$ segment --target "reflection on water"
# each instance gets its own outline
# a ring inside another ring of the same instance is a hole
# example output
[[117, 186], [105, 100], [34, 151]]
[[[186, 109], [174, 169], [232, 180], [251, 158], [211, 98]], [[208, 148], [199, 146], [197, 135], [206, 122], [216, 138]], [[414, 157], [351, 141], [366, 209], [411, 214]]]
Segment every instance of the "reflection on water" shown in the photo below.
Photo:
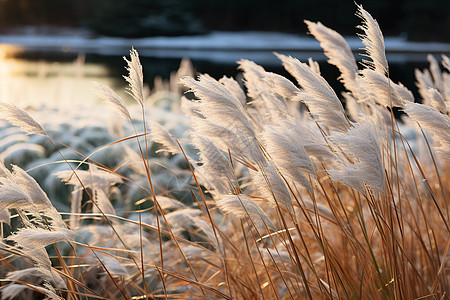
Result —
[[20, 48], [9, 47], [2, 45], [0, 48], [0, 100], [16, 104], [22, 107], [31, 106], [39, 106], [48, 104], [53, 105], [62, 105], [74, 103], [96, 103], [99, 101], [92, 88], [92, 81], [100, 82], [109, 85], [114, 88], [119, 85], [120, 78], [113, 77], [110, 73], [108, 68], [105, 64], [92, 62], [86, 63], [84, 55], [62, 59], [58, 58], [50, 59], [44, 57], [38, 58], [24, 58]]
[[[93, 90], [92, 85], [93, 80], [111, 86], [125, 100], [130, 98], [125, 94], [126, 83], [121, 76], [126, 74], [124, 59], [120, 56], [108, 56], [92, 54], [77, 56], [73, 54], [57, 55], [45, 52], [39, 53], [28, 53], [19, 48], [0, 44], [0, 101], [7, 101], [21, 106], [62, 105], [79, 103], [86, 104], [94, 104], [100, 101]], [[169, 78], [171, 72], [177, 70], [181, 59], [167, 58], [141, 57], [144, 73], [145, 82], [152, 88], [155, 77], [160, 76], [165, 79]], [[427, 66], [427, 62], [410, 61], [412, 62], [390, 63], [390, 76], [394, 82], [401, 82], [415, 93], [414, 72], [415, 67], [422, 69]], [[234, 76], [238, 75], [237, 64], [220, 63], [199, 59], [193, 59], [194, 68], [201, 73], [208, 73], [217, 79], [223, 76]], [[339, 95], [342, 90], [342, 85], [335, 80], [340, 76], [337, 69], [323, 61], [319, 61], [322, 74]], [[265, 67], [267, 71], [275, 72], [292, 79], [281, 65], [271, 64]], [[128, 52], [122, 54], [128, 57]]]

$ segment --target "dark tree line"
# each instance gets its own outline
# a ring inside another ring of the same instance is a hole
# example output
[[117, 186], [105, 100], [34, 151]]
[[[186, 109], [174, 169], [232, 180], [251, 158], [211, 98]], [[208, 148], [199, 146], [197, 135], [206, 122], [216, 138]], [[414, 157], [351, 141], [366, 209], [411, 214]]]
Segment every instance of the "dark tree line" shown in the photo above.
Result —
[[[204, 33], [211, 30], [264, 30], [303, 33], [307, 30], [302, 20], [319, 21], [343, 34], [354, 34], [359, 21], [354, 15], [356, 8], [353, 0], [312, 0], [308, 1], [296, 0], [233, 0], [221, 1], [199, 0], [34, 0], [0, 0], [0, 27], [3, 31], [16, 26], [33, 25], [41, 25], [86, 27], [102, 35], [135, 37], [159, 35], [179, 35]], [[450, 41], [450, 0], [359, 0], [358, 2], [378, 20], [385, 35], [393, 35], [406, 34], [409, 40], [435, 41]]]

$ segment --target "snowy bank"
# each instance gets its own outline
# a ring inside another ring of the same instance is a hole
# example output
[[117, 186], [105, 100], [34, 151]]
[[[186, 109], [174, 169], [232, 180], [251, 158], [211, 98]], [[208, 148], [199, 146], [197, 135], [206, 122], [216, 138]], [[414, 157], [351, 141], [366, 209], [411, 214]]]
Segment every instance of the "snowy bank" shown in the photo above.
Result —
[[[6, 44], [18, 46], [27, 51], [61, 52], [78, 53], [91, 53], [105, 55], [123, 55], [128, 53], [130, 46], [134, 46], [142, 56], [165, 58], [174, 58], [189, 57], [193, 59], [202, 59], [222, 63], [234, 63], [237, 59], [246, 58], [268, 64], [278, 62], [272, 53], [274, 51], [292, 55], [302, 59], [310, 57], [317, 59], [324, 59], [319, 43], [311, 37], [275, 32], [213, 32], [207, 35], [195, 36], [165, 37], [153, 37], [134, 39], [111, 37], [95, 37], [84, 31], [71, 31], [70, 34], [35, 34], [31, 33], [21, 34], [12, 34], [0, 36], [0, 44]], [[427, 53], [450, 53], [450, 43], [431, 43], [411, 42], [401, 37], [387, 37], [385, 43], [389, 61], [425, 61]], [[360, 39], [350, 36], [347, 40], [352, 50], [358, 52], [363, 46]]]

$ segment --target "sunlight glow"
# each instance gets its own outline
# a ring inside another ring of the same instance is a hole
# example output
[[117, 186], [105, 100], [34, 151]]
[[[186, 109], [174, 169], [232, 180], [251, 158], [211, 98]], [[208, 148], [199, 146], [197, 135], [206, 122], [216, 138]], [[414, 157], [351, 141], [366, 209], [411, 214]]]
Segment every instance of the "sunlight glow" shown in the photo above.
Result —
[[81, 54], [72, 62], [67, 62], [49, 61], [41, 59], [27, 59], [19, 57], [24, 50], [22, 48], [10, 45], [0, 45], [0, 101], [8, 102], [25, 107], [27, 106], [38, 107], [44, 105], [59, 105], [81, 103], [98, 103], [99, 100], [92, 87], [92, 82], [95, 81], [110, 85], [116, 85], [117, 80], [109, 75], [109, 71], [105, 65], [96, 63], [85, 63], [85, 56]]

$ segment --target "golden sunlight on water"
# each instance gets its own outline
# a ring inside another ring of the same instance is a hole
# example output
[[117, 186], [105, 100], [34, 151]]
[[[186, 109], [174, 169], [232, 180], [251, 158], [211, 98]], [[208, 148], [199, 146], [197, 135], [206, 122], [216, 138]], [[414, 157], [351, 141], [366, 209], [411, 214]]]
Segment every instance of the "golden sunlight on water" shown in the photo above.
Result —
[[29, 106], [36, 107], [44, 105], [88, 104], [96, 104], [100, 102], [94, 90], [92, 82], [99, 82], [107, 85], [116, 86], [118, 80], [110, 75], [106, 66], [98, 63], [86, 63], [84, 55], [80, 55], [74, 61], [64, 62], [29, 59], [24, 59], [19, 56], [23, 50], [19, 47], [8, 45], [0, 45], [0, 101], [10, 102], [23, 107]]

